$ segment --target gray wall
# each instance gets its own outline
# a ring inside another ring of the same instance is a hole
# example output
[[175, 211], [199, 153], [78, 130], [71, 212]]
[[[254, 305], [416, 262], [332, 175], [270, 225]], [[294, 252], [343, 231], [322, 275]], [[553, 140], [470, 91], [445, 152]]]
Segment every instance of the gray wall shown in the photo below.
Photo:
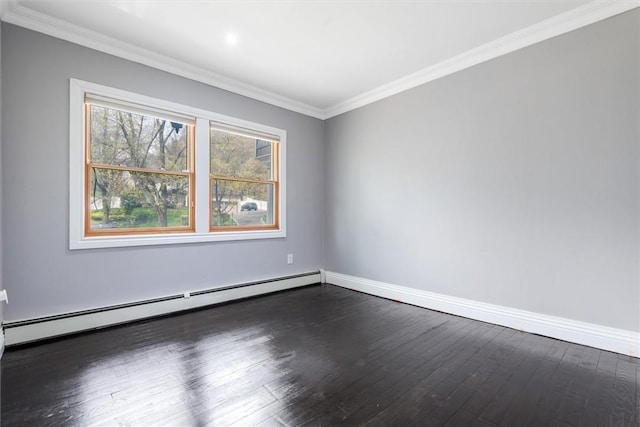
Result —
[[[186, 79], [11, 25], [2, 24], [2, 82], [4, 90], [2, 116], [2, 189], [4, 260], [2, 280], [10, 295], [11, 304], [4, 309], [5, 320], [16, 320], [151, 298], [180, 292], [317, 270], [323, 265], [323, 122]], [[69, 81], [71, 77], [119, 88], [285, 129], [288, 133], [287, 239], [73, 251], [68, 251], [68, 161]], [[286, 265], [286, 253], [295, 253], [295, 265]]]
[[[2, 236], [2, 199], [0, 196], [0, 290], [3, 289], [2, 273], [3, 255], [3, 245], [4, 247]], [[2, 186], [2, 166], [1, 156], [2, 150], [2, 103], [0, 102], [0, 193]], [[4, 302], [0, 304], [0, 333], [2, 333], [2, 324], [1, 324], [4, 319]], [[1, 29], [4, 24], [0, 23], [0, 70], [1, 70], [2, 59], [1, 56]], [[0, 71], [0, 100], [2, 99], [2, 74]]]
[[639, 12], [635, 10], [479, 65], [329, 120], [326, 125], [326, 174], [325, 263], [328, 270], [469, 299], [630, 330], [639, 331], [639, 53], [638, 32]]

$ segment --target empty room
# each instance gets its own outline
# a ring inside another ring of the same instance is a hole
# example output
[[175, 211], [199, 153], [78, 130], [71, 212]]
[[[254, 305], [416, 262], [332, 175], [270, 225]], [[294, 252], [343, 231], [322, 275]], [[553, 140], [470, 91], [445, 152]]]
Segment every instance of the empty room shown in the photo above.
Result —
[[640, 426], [640, 2], [636, 0], [510, 0], [426, 1], [0, 0], [0, 421], [3, 426], [411, 426]]

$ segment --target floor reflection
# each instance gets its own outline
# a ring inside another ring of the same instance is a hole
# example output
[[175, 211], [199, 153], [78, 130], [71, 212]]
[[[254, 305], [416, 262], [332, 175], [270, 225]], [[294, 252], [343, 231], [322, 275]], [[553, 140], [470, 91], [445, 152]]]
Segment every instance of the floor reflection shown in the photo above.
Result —
[[266, 407], [275, 412], [280, 412], [282, 406], [278, 396], [282, 387], [279, 379], [287, 374], [283, 364], [289, 357], [273, 353], [270, 343], [271, 337], [259, 327], [241, 329], [207, 337], [194, 344], [172, 343], [149, 346], [143, 350], [122, 354], [93, 363], [85, 368], [80, 378], [77, 401], [82, 403], [74, 410], [76, 417], [82, 417], [82, 424], [167, 425], [229, 425], [240, 422], [247, 417]]

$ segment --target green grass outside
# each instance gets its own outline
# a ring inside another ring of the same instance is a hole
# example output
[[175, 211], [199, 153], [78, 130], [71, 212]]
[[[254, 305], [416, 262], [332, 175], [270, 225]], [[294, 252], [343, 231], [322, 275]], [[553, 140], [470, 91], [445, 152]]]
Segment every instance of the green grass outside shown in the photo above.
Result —
[[[151, 228], [158, 227], [158, 216], [155, 208], [134, 208], [130, 215], [126, 215], [124, 211], [120, 208], [111, 209], [109, 217], [111, 228]], [[167, 209], [167, 227], [181, 227], [188, 226], [188, 218], [189, 212], [188, 208], [173, 208]], [[91, 216], [92, 222], [94, 226], [102, 224], [103, 218], [103, 210], [92, 211]]]

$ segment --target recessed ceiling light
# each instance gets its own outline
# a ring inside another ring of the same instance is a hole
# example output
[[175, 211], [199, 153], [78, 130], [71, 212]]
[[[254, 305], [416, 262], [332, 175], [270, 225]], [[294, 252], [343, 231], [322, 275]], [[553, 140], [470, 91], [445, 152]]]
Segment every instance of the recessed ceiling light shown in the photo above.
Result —
[[227, 44], [232, 46], [237, 44], [238, 40], [238, 36], [234, 33], [227, 33], [225, 37], [225, 40]]

